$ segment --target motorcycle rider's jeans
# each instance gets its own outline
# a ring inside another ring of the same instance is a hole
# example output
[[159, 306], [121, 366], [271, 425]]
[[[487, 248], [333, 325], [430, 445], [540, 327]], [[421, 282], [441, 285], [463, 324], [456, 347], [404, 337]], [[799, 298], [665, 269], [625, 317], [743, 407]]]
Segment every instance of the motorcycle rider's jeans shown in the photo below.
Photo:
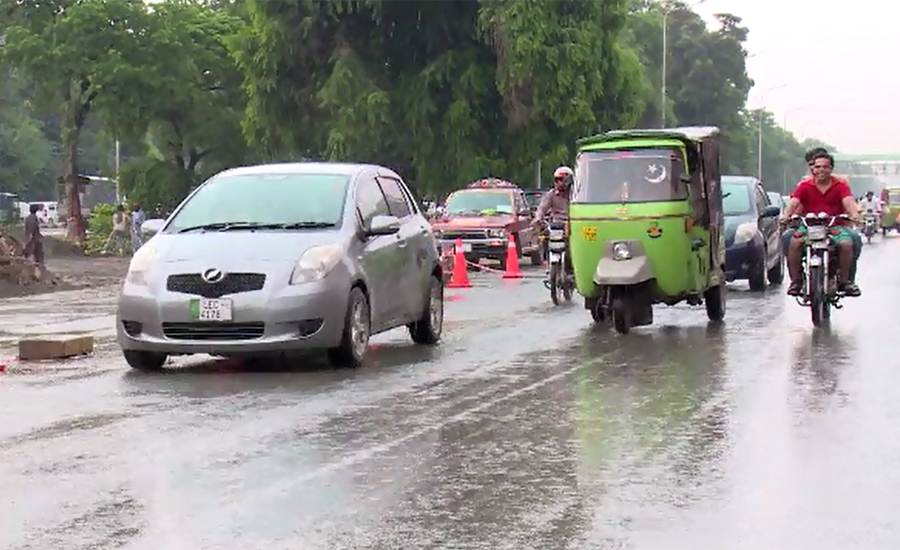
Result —
[[[850, 280], [855, 282], [858, 260], [862, 250], [863, 245], [862, 241], [862, 237], [859, 232], [849, 227], [845, 227], [846, 232], [848, 233], [852, 240], [853, 252], [853, 262], [850, 271]], [[788, 254], [788, 250], [791, 239], [796, 229], [788, 229], [783, 232], [782, 237], [782, 241], [784, 257], [786, 258]]]

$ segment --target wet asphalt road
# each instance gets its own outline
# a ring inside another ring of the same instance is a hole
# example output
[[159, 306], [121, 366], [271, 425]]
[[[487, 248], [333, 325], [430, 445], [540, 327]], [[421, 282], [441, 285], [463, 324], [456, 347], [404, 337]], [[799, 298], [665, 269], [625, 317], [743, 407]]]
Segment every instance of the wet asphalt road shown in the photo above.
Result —
[[[859, 276], [864, 295], [835, 313], [831, 330], [814, 331], [807, 311], [788, 299], [780, 288], [754, 296], [739, 282], [730, 294], [726, 327], [708, 328], [702, 308], [660, 308], [655, 325], [622, 337], [592, 327], [589, 314], [579, 306], [554, 308], [539, 281], [503, 282], [482, 274], [479, 288], [449, 292], [463, 297], [448, 304], [445, 340], [438, 349], [414, 348], [401, 331], [376, 338], [370, 367], [355, 371], [333, 371], [313, 361], [252, 370], [236, 362], [190, 361], [167, 375], [129, 373], [109, 337], [114, 290], [63, 295], [86, 321], [68, 322], [47, 296], [5, 302], [0, 309], [0, 348], [18, 332], [89, 329], [102, 343], [94, 357], [54, 365], [12, 366], [0, 379], [0, 549], [395, 549], [399, 548], [534, 549], [900, 549], [900, 398], [900, 362], [891, 351], [898, 338], [895, 304], [900, 303], [900, 238], [889, 238], [865, 249]], [[43, 311], [26, 323], [22, 313]]]

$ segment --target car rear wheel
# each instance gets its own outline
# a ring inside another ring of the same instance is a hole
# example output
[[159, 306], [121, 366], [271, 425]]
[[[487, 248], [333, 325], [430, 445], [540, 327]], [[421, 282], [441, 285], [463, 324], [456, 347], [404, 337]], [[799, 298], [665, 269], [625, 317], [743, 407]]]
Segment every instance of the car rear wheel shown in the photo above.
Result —
[[785, 260], [783, 256], [780, 252], [777, 264], [769, 270], [767, 274], [768, 282], [773, 285], [779, 285], [783, 283], [784, 277]]
[[412, 339], [416, 344], [429, 345], [437, 344], [441, 338], [444, 313], [444, 286], [438, 277], [432, 275], [428, 299], [421, 318], [415, 322], [408, 325], [408, 329]]
[[168, 357], [166, 354], [131, 350], [124, 350], [123, 353], [125, 360], [132, 369], [143, 372], [156, 372], [162, 369]]
[[363, 364], [370, 335], [370, 311], [367, 297], [360, 287], [352, 287], [350, 294], [341, 341], [337, 347], [328, 350], [328, 358], [335, 366], [344, 367], [358, 367]]

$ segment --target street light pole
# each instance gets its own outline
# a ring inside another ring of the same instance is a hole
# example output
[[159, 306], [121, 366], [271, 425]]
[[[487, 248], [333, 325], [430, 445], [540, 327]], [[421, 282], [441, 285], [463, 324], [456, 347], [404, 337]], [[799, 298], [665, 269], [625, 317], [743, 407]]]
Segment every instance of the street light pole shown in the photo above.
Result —
[[[661, 128], [665, 128], [666, 124], [667, 98], [667, 67], [668, 45], [668, 17], [670, 12], [676, 7], [681, 7], [677, 5], [675, 6], [670, 5], [668, 1], [662, 4], [662, 60], [661, 64], [662, 68], [661, 81]], [[705, 2], [708, 0], [698, 0], [695, 2], [686, 4], [686, 8], [692, 8]]]
[[[804, 105], [802, 106], [796, 107], [789, 109], [784, 112], [782, 124], [783, 138], [783, 148], [786, 148], [788, 136], [787, 124], [788, 114], [806, 109], [809, 105]], [[785, 163], [783, 167], [783, 181], [782, 186], [783, 194], [787, 193], [788, 184], [787, 177], [787, 164]]]
[[783, 84], [767, 89], [760, 93], [760, 105], [758, 111], [758, 135], [757, 168], [757, 176], [760, 181], [762, 181], [762, 170], [763, 166], [762, 153], [762, 147], [763, 141], [762, 137], [763, 123], [763, 109], [765, 93], [781, 89], [786, 87], [787, 83]]

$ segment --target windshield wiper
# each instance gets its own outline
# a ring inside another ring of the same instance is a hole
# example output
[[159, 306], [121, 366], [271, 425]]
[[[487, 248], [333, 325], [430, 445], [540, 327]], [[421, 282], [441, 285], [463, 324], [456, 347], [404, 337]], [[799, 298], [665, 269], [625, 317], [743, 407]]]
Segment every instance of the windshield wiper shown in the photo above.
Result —
[[184, 233], [198, 230], [207, 231], [224, 231], [246, 229], [278, 228], [282, 224], [265, 224], [250, 222], [219, 222], [188, 227], [178, 230], [178, 233]]
[[203, 231], [223, 231], [270, 229], [296, 229], [323, 228], [336, 227], [335, 223], [326, 222], [305, 221], [301, 222], [279, 223], [239, 222], [221, 222], [194, 226], [188, 227], [178, 230], [178, 233], [183, 233], [200, 230]]
[[302, 221], [300, 222], [295, 222], [280, 224], [274, 224], [272, 225], [282, 229], [303, 229], [326, 228], [336, 227], [336, 223], [313, 221]]

